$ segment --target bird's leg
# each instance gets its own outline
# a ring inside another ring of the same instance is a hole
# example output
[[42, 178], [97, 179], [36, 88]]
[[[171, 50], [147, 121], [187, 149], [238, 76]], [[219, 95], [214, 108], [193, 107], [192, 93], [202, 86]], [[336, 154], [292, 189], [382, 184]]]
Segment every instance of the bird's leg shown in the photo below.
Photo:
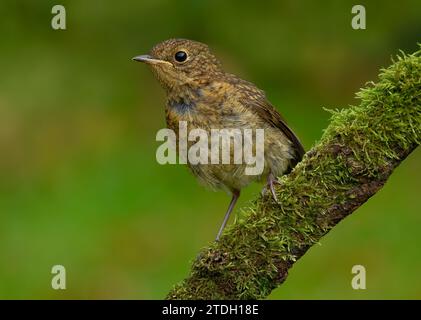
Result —
[[280, 185], [280, 183], [277, 179], [273, 174], [274, 173], [270, 172], [267, 178], [267, 182], [265, 186], [262, 191], [262, 195], [264, 194], [267, 189], [269, 189], [272, 195], [275, 202], [279, 202], [278, 201], [274, 188], [275, 183], [276, 184]]
[[218, 233], [215, 241], [219, 241], [221, 235], [223, 231], [233, 209], [240, 195], [240, 191], [238, 190], [234, 190], [232, 193], [232, 198], [228, 208], [224, 217], [224, 219]]

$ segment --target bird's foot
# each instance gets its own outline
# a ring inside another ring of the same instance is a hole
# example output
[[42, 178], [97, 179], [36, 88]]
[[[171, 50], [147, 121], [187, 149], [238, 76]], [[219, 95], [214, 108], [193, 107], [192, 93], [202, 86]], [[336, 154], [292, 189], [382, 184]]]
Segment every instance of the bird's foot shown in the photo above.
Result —
[[230, 204], [224, 217], [224, 219], [218, 233], [216, 238], [215, 241], [218, 242], [223, 231], [233, 209], [240, 195], [240, 190], [233, 190], [232, 193], [232, 198]]
[[280, 185], [282, 185], [281, 184], [275, 176], [271, 173], [268, 176], [266, 185], [264, 187], [261, 192], [262, 196], [264, 196], [269, 189], [272, 195], [272, 196], [276, 203], [278, 203], [278, 200], [274, 187], [275, 184]]

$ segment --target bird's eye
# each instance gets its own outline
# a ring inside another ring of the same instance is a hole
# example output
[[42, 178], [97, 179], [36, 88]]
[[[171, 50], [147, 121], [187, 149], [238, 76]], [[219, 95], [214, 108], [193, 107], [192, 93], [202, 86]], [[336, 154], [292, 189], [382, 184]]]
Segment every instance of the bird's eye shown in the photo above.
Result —
[[186, 61], [187, 57], [187, 53], [183, 51], [180, 51], [176, 52], [174, 57], [176, 61], [181, 63], [185, 61]]

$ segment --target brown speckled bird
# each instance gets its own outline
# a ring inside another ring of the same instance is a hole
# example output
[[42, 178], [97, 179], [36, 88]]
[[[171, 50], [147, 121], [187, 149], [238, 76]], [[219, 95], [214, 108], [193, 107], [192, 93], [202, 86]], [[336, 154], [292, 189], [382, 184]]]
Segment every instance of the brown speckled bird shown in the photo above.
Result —
[[267, 180], [264, 190], [269, 189], [277, 202], [274, 186], [277, 181], [277, 177], [287, 173], [301, 160], [304, 153], [304, 149], [298, 138], [288, 126], [285, 121], [267, 99], [264, 92], [251, 83], [241, 79], [234, 75], [224, 72], [219, 62], [206, 45], [199, 42], [183, 39], [171, 39], [155, 45], [148, 55], [138, 56], [132, 59], [148, 64], [167, 94], [166, 113], [167, 126], [178, 135], [179, 121], [187, 121], [188, 130], [199, 128], [209, 133], [211, 129], [237, 128], [242, 129], [264, 129], [264, 169], [261, 175], [245, 175], [246, 164], [195, 164], [187, 163], [194, 175], [204, 184], [214, 189], [224, 189], [232, 194], [232, 198], [216, 238], [219, 239], [243, 187], [254, 181]]

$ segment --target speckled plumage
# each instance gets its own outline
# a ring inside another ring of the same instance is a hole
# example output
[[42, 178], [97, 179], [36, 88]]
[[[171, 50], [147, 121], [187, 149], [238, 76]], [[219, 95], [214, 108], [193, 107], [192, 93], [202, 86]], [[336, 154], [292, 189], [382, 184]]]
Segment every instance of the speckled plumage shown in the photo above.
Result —
[[[244, 172], [246, 164], [200, 164], [194, 165], [188, 164], [193, 174], [204, 184], [215, 189], [224, 189], [238, 196], [241, 189], [253, 181], [282, 175], [291, 170], [304, 154], [304, 149], [296, 136], [289, 128], [281, 116], [268, 101], [264, 92], [251, 83], [223, 71], [219, 62], [209, 49], [207, 45], [194, 41], [182, 39], [170, 39], [155, 46], [147, 57], [137, 60], [150, 64], [152, 71], [166, 92], [167, 96], [166, 111], [166, 120], [168, 128], [172, 129], [178, 134], [179, 121], [186, 121], [188, 125], [188, 130], [198, 128], [203, 129], [210, 133], [210, 129], [265, 129], [264, 156], [265, 164], [263, 173], [258, 176], [246, 175]], [[181, 50], [187, 54], [187, 60], [181, 63], [175, 60], [174, 55]]]

